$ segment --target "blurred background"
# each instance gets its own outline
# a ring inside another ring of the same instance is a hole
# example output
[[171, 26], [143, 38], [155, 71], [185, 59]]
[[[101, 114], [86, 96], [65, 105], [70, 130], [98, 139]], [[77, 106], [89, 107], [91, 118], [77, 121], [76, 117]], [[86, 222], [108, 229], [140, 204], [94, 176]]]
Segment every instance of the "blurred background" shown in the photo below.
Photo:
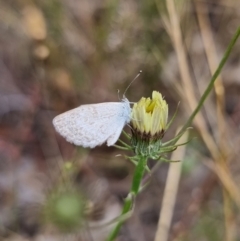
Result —
[[[52, 125], [52, 120], [56, 115], [82, 104], [112, 101], [118, 101], [118, 89], [121, 96], [132, 79], [142, 70], [141, 76], [131, 85], [126, 94], [129, 101], [136, 102], [142, 97], [150, 97], [153, 90], [160, 91], [169, 105], [169, 119], [173, 115], [180, 101], [180, 106], [176, 119], [164, 137], [164, 141], [173, 138], [178, 127], [184, 124], [198, 102], [218, 65], [228, 44], [239, 26], [240, 5], [238, 0], [177, 0], [140, 0], [107, 1], [71, 0], [0, 0], [0, 240], [9, 241], [52, 241], [59, 240], [100, 241], [105, 239], [114, 225], [111, 221], [120, 214], [123, 201], [130, 188], [134, 166], [124, 158], [123, 154], [131, 155], [113, 147], [109, 148], [104, 145], [91, 150], [72, 146], [56, 133]], [[195, 119], [190, 135], [192, 139], [186, 148], [182, 162], [182, 172], [168, 240], [180, 240], [213, 241], [218, 240], [233, 241], [240, 240], [239, 224], [240, 190], [239, 134], [240, 108], [240, 41], [238, 41], [201, 112]], [[151, 176], [150, 182], [137, 198], [133, 215], [126, 221], [117, 240], [126, 241], [149, 241], [155, 238], [169, 163], [161, 163]], [[149, 160], [149, 167], [156, 163]]]

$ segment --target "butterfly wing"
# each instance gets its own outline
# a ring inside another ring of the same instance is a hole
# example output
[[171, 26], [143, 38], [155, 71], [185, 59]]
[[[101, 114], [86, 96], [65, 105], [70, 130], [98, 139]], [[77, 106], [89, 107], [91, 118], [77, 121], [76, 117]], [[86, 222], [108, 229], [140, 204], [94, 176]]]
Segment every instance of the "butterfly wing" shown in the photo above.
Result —
[[108, 138], [107, 141], [107, 145], [110, 146], [114, 145], [117, 141], [118, 140], [123, 128], [124, 128], [124, 127], [126, 123], [126, 121], [122, 118], [117, 121], [113, 123], [112, 122], [112, 127], [111, 127], [114, 131], [112, 133]]
[[116, 142], [120, 135], [124, 125], [130, 121], [130, 116], [131, 110], [129, 102], [109, 102], [105, 103], [84, 105], [74, 109], [66, 112], [57, 116], [53, 120], [53, 124], [58, 133], [65, 137], [67, 141], [80, 146], [93, 148], [94, 147], [102, 144], [107, 141], [108, 146], [112, 145]]

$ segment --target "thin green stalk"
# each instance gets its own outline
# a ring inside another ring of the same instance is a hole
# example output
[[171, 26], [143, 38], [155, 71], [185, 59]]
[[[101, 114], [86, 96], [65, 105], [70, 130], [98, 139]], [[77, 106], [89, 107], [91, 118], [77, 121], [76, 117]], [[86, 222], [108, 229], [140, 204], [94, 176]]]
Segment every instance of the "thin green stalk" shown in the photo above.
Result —
[[135, 197], [138, 194], [141, 183], [145, 170], [145, 168], [147, 164], [147, 157], [143, 156], [139, 156], [138, 164], [137, 164], [134, 174], [132, 183], [131, 192]]
[[[147, 164], [147, 157], [143, 156], [139, 156], [139, 158], [138, 163], [134, 172], [134, 174], [131, 189], [130, 193], [129, 193], [124, 202], [123, 210], [121, 215], [128, 214], [126, 213], [130, 212], [133, 206], [135, 197], [136, 197], [140, 189], [141, 182], [145, 171], [145, 168]], [[108, 241], [112, 241], [116, 238], [123, 223], [123, 221], [119, 221], [115, 227], [112, 231], [107, 240]]]
[[240, 27], [239, 27], [233, 37], [225, 52], [223, 57], [217, 69], [213, 75], [210, 82], [202, 96], [196, 108], [191, 115], [187, 121], [178, 134], [178, 138], [174, 139], [171, 143], [173, 145], [179, 140], [182, 135], [191, 124], [193, 120], [199, 111], [202, 107], [206, 99], [213, 88], [215, 82], [218, 76], [222, 70], [236, 42], [240, 35]]

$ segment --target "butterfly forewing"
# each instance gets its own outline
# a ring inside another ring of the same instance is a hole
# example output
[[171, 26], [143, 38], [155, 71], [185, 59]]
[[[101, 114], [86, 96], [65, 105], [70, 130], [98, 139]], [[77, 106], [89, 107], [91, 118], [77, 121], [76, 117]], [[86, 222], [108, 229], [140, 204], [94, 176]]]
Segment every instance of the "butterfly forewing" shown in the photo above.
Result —
[[98, 145], [100, 145], [107, 141], [107, 143], [109, 146], [114, 144], [118, 139], [125, 124], [130, 121], [130, 117], [131, 109], [128, 101], [126, 100], [121, 102], [110, 102], [97, 104], [83, 105], [79, 107], [72, 110], [66, 112], [54, 118], [53, 123], [56, 130], [68, 141], [77, 145], [85, 147], [90, 147], [92, 148]]

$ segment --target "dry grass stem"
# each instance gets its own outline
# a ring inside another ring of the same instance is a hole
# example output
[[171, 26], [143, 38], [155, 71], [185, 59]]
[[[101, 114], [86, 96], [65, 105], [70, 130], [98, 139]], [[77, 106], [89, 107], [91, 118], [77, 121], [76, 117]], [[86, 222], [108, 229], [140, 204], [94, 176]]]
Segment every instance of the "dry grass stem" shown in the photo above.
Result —
[[[213, 75], [218, 66], [219, 60], [217, 53], [216, 47], [215, 47], [213, 35], [210, 26], [210, 22], [209, 18], [207, 14], [203, 14], [203, 12], [206, 12], [205, 8], [205, 3], [195, 0], [196, 11], [201, 35], [203, 42], [208, 63], [210, 69], [211, 75]], [[218, 130], [219, 136], [220, 145], [222, 152], [225, 148], [226, 146], [225, 139], [226, 141], [225, 120], [224, 116], [225, 104], [225, 90], [223, 85], [223, 81], [221, 75], [219, 75], [214, 85], [216, 95], [217, 113]]]
[[[178, 61], [181, 78], [183, 85], [184, 90], [183, 92], [186, 97], [187, 102], [190, 108], [190, 111], [193, 111], [197, 105], [197, 100], [195, 96], [195, 93], [191, 78], [185, 50], [183, 43], [182, 38], [178, 16], [173, 0], [167, 0], [167, 7], [171, 24], [172, 38], [173, 45], [176, 52]], [[212, 137], [209, 133], [205, 122], [203, 117], [200, 112], [196, 117], [194, 122], [199, 131], [210, 152], [214, 159], [219, 159], [219, 152], [217, 147]]]
[[[231, 198], [229, 195], [233, 189], [236, 191], [236, 194], [231, 196], [235, 198], [236, 202], [239, 202], [239, 191], [232, 179], [230, 173], [226, 167], [227, 157], [226, 159], [227, 153], [231, 153], [231, 149], [228, 144], [227, 140], [227, 136], [225, 119], [224, 115], [225, 107], [225, 91], [221, 75], [220, 74], [214, 85], [215, 92], [216, 96], [217, 118], [217, 122], [218, 124], [217, 129], [213, 127], [212, 129], [218, 134], [219, 144], [219, 150], [221, 150], [222, 156], [224, 158], [220, 158], [218, 170], [221, 167], [223, 170], [219, 172], [222, 173], [223, 177], [219, 177], [222, 182], [224, 181], [225, 185], [225, 189], [223, 189], [223, 199], [225, 219], [225, 223], [226, 231], [225, 240], [228, 241], [235, 240], [234, 235], [236, 232], [234, 223], [232, 221], [234, 214], [232, 208], [231, 202]], [[209, 18], [207, 13], [208, 13], [207, 5], [205, 3], [195, 0], [194, 2], [195, 4], [198, 21], [201, 35], [203, 42], [208, 63], [210, 70], [212, 76], [219, 62], [217, 52], [214, 42], [214, 38], [211, 30], [211, 26]], [[231, 188], [231, 190], [228, 189]]]
[[[177, 195], [179, 182], [181, 174], [182, 165], [182, 161], [175, 163], [170, 163], [166, 184], [163, 196], [162, 206], [160, 212], [160, 216], [158, 224], [157, 233], [156, 231], [155, 241], [167, 241], [168, 239], [173, 213]], [[173, 153], [171, 157], [172, 160], [183, 160], [185, 153], [186, 146], [181, 146], [174, 152]], [[188, 133], [185, 133], [178, 142], [179, 143], [183, 143], [187, 141], [188, 137]], [[176, 132], [178, 133], [180, 129]]]
[[224, 187], [235, 202], [238, 207], [240, 208], [240, 197], [239, 188], [234, 182], [230, 174], [229, 175], [229, 171], [226, 166], [224, 168], [220, 163], [214, 162], [216, 163], [212, 163], [208, 162], [206, 165], [212, 169], [216, 174], [221, 181]]

